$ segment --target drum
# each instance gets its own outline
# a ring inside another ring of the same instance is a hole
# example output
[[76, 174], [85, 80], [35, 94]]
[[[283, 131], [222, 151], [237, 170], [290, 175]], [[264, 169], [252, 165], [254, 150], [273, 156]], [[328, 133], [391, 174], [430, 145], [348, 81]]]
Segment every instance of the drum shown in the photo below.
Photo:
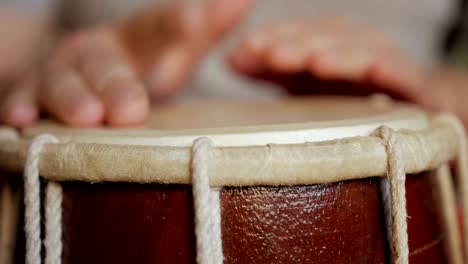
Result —
[[457, 203], [448, 163], [454, 161], [457, 180], [462, 200], [467, 201], [466, 145], [463, 128], [455, 118], [445, 115], [430, 115], [412, 106], [377, 97], [365, 98], [316, 97], [258, 102], [193, 101], [156, 107], [145, 126], [134, 128], [119, 128], [76, 129], [45, 121], [20, 133], [17, 137], [0, 137], [0, 167], [4, 173], [24, 174], [25, 255], [27, 263], [203, 263], [409, 263], [463, 263], [464, 251], [457, 215]]

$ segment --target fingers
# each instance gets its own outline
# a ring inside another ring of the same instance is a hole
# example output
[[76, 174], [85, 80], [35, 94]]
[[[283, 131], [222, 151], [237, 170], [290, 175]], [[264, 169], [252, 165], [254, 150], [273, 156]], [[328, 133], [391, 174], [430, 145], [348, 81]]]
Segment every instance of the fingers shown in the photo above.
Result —
[[259, 60], [252, 56], [248, 53], [240, 50], [236, 50], [228, 54], [227, 61], [233, 69], [237, 71], [252, 77], [256, 77], [257, 75], [261, 74], [266, 71], [269, 70], [263, 62], [263, 61]]
[[419, 68], [415, 65], [380, 34], [368, 29], [350, 24], [337, 19], [327, 19], [320, 21], [307, 22], [302, 21], [285, 23], [271, 26], [261, 29], [247, 35], [238, 47], [230, 54], [229, 61], [233, 68], [245, 74], [255, 76], [261, 71], [275, 72], [279, 74], [291, 74], [307, 72], [313, 76], [323, 80], [339, 80], [357, 82], [370, 82], [392, 92], [403, 94], [408, 98], [420, 101], [424, 93], [421, 93], [422, 75]]
[[218, 39], [231, 30], [244, 18], [255, 3], [255, 0], [239, 0], [235, 1], [229, 0], [215, 0], [213, 1], [208, 1], [207, 20], [207, 25], [209, 26], [211, 38], [214, 40]]
[[105, 111], [104, 106], [97, 96], [88, 88], [85, 82], [78, 72], [68, 67], [65, 66], [61, 67], [52, 67], [47, 70], [43, 83], [41, 87], [40, 100], [44, 110], [51, 114], [66, 124], [74, 126], [95, 126], [101, 124], [104, 120]]
[[199, 40], [200, 37], [202, 37], [206, 30], [207, 21], [206, 16], [205, 7], [201, 2], [200, 4], [201, 0], [185, 0], [181, 1], [176, 1], [176, 3], [170, 3], [171, 6], [163, 18], [172, 22], [176, 32], [177, 41], [190, 41]]
[[123, 50], [118, 44], [118, 39], [108, 32], [97, 31], [92, 34], [81, 35], [63, 42], [63, 46], [59, 47], [49, 59], [45, 68], [43, 82], [41, 88], [41, 103], [46, 111], [67, 124], [75, 126], [96, 126], [104, 123], [115, 126], [124, 126], [142, 123], [146, 118], [149, 112], [149, 102], [147, 93], [138, 78], [134, 67], [123, 54]]
[[0, 119], [1, 123], [18, 128], [26, 127], [32, 125], [37, 120], [39, 111], [37, 104], [36, 91], [38, 83], [37, 76], [31, 76], [18, 83], [17, 85], [10, 89], [2, 96], [0, 112]]
[[175, 95], [183, 86], [192, 74], [200, 55], [183, 45], [175, 45], [167, 50], [154, 62], [154, 66], [152, 68], [144, 78], [149, 93], [152, 98], [157, 100], [166, 98]]
[[[338, 44], [328, 36], [315, 37], [311, 35], [309, 38], [303, 38], [299, 36], [293, 38], [287, 43], [283, 41], [278, 44], [272, 45], [267, 53], [266, 58], [268, 64], [274, 71], [289, 73], [295, 73], [305, 71], [308, 69], [311, 60], [314, 60], [319, 63], [329, 54], [333, 54], [335, 51], [335, 46]], [[294, 44], [288, 44], [289, 43], [296, 43]]]
[[[217, 40], [236, 26], [252, 7], [256, 0], [240, 0], [236, 1], [226, 0], [215, 0], [211, 1], [201, 0], [181, 0], [183, 1], [168, 2], [166, 8], [163, 8], [164, 11], [155, 13], [150, 11], [150, 17], [154, 17], [159, 14], [162, 19], [167, 21], [175, 32], [176, 40], [181, 41], [188, 41], [209, 42], [207, 44]], [[157, 11], [161, 11], [160, 7]]]
[[201, 58], [216, 41], [238, 24], [241, 19], [245, 16], [255, 1], [253, 0], [241, 0], [237, 1], [223, 0], [205, 1], [207, 0], [184, 0], [173, 6], [173, 17], [167, 17], [175, 26], [177, 38], [171, 43], [163, 48], [149, 63], [150, 67], [144, 77], [145, 84], [149, 87], [149, 91], [151, 98], [156, 99], [166, 98], [175, 94], [179, 91], [191, 76], [197, 63]]
[[[247, 35], [238, 48], [231, 54], [234, 63], [238, 61], [235, 57], [243, 54], [252, 61], [257, 61], [257, 64], [263, 64], [272, 70], [282, 73], [296, 73], [306, 70], [308, 58], [315, 56], [325, 50], [333, 47], [339, 41], [336, 35], [319, 27], [310, 27], [310, 23], [299, 22], [281, 25], [277, 25], [256, 31]], [[242, 65], [232, 65], [242, 71]]]
[[122, 126], [133, 125], [141, 123], [145, 120], [149, 112], [149, 101], [148, 96], [143, 86], [137, 78], [135, 73], [131, 66], [121, 58], [119, 54], [109, 47], [108, 49], [101, 50], [97, 48], [82, 57], [77, 67], [82, 76], [93, 93], [99, 98], [105, 109], [105, 120], [108, 124], [116, 126]]

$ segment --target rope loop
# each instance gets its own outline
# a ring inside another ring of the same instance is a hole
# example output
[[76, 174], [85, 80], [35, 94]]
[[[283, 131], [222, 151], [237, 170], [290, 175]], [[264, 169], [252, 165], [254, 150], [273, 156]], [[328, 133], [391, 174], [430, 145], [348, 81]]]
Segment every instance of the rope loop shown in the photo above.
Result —
[[45, 259], [46, 264], [61, 264], [62, 246], [62, 208], [63, 192], [62, 187], [59, 183], [55, 182], [49, 181], [47, 185], [46, 193], [45, 210], [45, 231], [46, 231], [44, 243], [46, 252]]
[[212, 150], [214, 145], [211, 139], [204, 137], [195, 140], [192, 149], [192, 186], [195, 214], [195, 227], [197, 258], [197, 263], [202, 264], [219, 264], [223, 263], [222, 241], [221, 234], [220, 195], [220, 189], [215, 189], [210, 187], [209, 176], [209, 162], [211, 158]]
[[25, 163], [24, 178], [24, 192], [25, 214], [25, 228], [24, 226], [26, 237], [26, 264], [41, 264], [41, 225], [40, 198], [39, 162], [40, 154], [45, 144], [55, 144], [60, 141], [55, 136], [48, 134], [44, 134], [38, 136], [33, 139], [29, 147]]

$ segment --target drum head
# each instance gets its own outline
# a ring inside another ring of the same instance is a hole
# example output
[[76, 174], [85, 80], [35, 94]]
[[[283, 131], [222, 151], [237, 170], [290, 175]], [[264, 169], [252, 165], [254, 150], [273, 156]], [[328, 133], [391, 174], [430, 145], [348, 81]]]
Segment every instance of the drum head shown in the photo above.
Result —
[[29, 129], [24, 132], [25, 137], [31, 137], [41, 133], [49, 132], [59, 136], [62, 141], [72, 141], [111, 144], [167, 146], [191, 146], [194, 139], [203, 136], [209, 137], [219, 146], [249, 146], [273, 144], [295, 144], [307, 142], [313, 142], [360, 136], [368, 136], [377, 126], [386, 125], [396, 130], [406, 129], [411, 130], [419, 130], [426, 129], [429, 125], [428, 119], [425, 113], [410, 105], [393, 102], [384, 98], [316, 97], [273, 101], [261, 101], [239, 102], [207, 100], [203, 101], [197, 100], [179, 104], [156, 106], [153, 110], [146, 124], [136, 128], [105, 128], [81, 129], [66, 127], [51, 121], [44, 121], [37, 126]]

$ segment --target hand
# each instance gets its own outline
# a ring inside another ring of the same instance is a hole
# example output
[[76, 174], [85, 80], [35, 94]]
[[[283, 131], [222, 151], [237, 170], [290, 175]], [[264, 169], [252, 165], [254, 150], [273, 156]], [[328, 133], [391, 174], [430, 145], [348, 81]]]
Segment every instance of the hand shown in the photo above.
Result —
[[428, 75], [428, 86], [430, 98], [430, 107], [437, 111], [450, 112], [457, 115], [465, 125], [465, 128], [468, 128], [468, 107], [465, 100], [468, 98], [468, 73], [465, 71], [448, 68], [440, 68], [431, 71]]
[[[267, 26], [254, 31], [246, 36], [235, 50], [229, 55], [229, 61], [233, 68], [242, 73], [254, 77], [278, 82], [293, 93], [329, 93], [364, 94], [378, 91], [387, 93], [420, 103], [425, 103], [427, 99], [423, 84], [425, 80], [424, 72], [388, 40], [383, 35], [368, 28], [351, 23], [340, 18], [322, 18], [314, 20], [280, 23]], [[327, 85], [323, 87], [324, 81], [331, 82], [334, 86]], [[345, 81], [347, 85], [335, 85]]]
[[190, 76], [201, 56], [208, 50], [211, 45], [234, 26], [246, 12], [252, 1], [248, 0], [237, 1], [217, 0], [205, 6], [193, 1], [182, 1], [172, 2], [167, 6], [148, 9], [129, 19], [73, 33], [65, 37], [52, 52], [41, 69], [33, 71], [15, 86], [7, 90], [0, 99], [1, 110], [0, 114], [2, 122], [17, 127], [31, 125], [37, 118], [39, 112], [43, 110], [67, 124], [77, 126], [95, 126], [104, 122], [117, 126], [138, 124], [144, 120], [149, 111], [149, 98], [162, 99], [174, 94]]

